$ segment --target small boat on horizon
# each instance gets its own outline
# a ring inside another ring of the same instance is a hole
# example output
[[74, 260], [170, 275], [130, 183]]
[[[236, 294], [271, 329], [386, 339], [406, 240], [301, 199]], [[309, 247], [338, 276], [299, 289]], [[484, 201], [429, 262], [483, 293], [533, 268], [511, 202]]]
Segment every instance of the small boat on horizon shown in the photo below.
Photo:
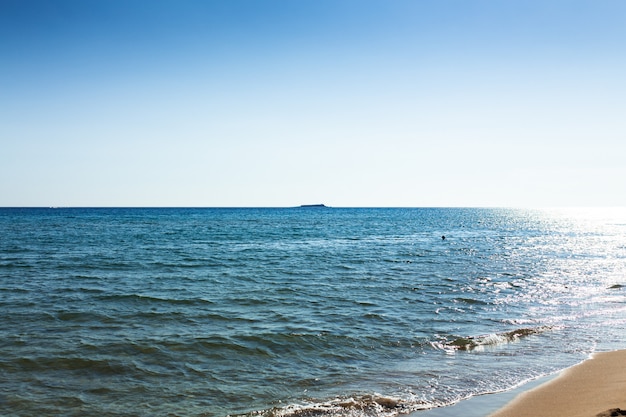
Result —
[[306, 205], [301, 205], [298, 207], [303, 208], [329, 208], [323, 204], [308, 204]]

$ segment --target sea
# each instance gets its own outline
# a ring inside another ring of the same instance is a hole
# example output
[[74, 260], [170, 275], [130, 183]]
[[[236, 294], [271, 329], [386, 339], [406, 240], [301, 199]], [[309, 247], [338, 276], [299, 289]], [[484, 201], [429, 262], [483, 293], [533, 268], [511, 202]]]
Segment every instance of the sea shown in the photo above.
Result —
[[453, 404], [475, 396], [506, 391], [585, 360], [593, 352], [626, 348], [626, 209], [392, 208], [287, 207], [283, 208], [0, 208], [0, 416], [122, 416], [395, 417]]

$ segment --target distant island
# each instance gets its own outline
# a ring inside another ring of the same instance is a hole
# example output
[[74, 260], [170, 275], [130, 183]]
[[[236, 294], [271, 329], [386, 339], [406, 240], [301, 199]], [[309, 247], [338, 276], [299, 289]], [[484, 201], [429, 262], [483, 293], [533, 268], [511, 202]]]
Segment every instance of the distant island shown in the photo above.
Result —
[[301, 208], [329, 208], [323, 204], [311, 204], [309, 205], [304, 205], [298, 206]]

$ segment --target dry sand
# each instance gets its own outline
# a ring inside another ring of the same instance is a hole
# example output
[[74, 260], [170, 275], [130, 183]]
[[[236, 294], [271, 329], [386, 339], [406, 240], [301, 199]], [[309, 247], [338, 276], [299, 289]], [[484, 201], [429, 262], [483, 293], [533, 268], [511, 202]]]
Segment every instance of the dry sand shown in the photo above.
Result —
[[522, 393], [502, 409], [490, 415], [490, 417], [565, 417], [626, 416], [626, 350], [598, 353], [590, 359], [565, 371], [557, 377], [531, 390]]

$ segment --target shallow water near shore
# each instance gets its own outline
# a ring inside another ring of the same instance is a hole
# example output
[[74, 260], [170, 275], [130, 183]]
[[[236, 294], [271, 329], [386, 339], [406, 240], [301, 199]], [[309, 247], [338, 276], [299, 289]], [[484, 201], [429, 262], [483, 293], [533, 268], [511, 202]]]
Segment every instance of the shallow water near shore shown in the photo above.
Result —
[[295, 415], [352, 416], [393, 416], [453, 403], [467, 397], [505, 390], [580, 362], [593, 351], [622, 348], [626, 329], [626, 280], [626, 214], [624, 210], [436, 209], [358, 209], [313, 207], [276, 209], [0, 209], [0, 371], [0, 414], [17, 416], [48, 415], [157, 416]]
[[455, 417], [460, 415], [464, 417], [487, 417], [506, 406], [519, 395], [525, 392], [539, 387], [557, 377], [558, 373], [537, 378], [520, 384], [520, 385], [507, 390], [495, 393], [489, 393], [471, 397], [454, 404], [446, 406], [434, 408], [427, 410], [416, 411], [411, 417]]

